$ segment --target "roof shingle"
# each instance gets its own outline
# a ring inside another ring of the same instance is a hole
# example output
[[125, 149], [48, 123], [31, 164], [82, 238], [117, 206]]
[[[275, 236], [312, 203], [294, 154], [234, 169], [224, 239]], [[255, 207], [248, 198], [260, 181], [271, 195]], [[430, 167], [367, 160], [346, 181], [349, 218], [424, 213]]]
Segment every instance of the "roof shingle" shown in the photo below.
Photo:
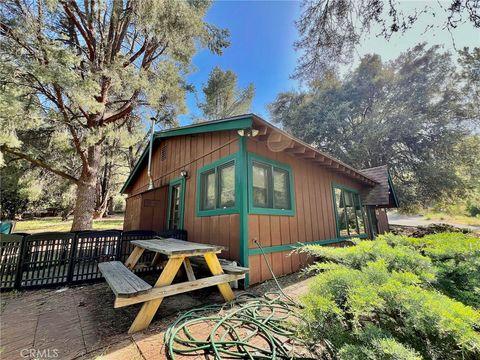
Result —
[[359, 172], [368, 177], [378, 182], [378, 184], [369, 190], [365, 191], [361, 194], [362, 200], [363, 205], [372, 205], [382, 207], [398, 207], [394, 193], [394, 189], [391, 188], [391, 181], [389, 177], [387, 165], [380, 166], [361, 170]]

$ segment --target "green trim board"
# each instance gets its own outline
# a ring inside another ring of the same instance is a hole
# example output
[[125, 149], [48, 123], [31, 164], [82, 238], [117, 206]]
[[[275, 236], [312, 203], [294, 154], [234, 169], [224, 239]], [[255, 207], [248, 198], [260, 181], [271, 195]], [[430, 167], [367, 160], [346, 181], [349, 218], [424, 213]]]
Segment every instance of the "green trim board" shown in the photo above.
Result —
[[[195, 198], [196, 196], [196, 211], [195, 215], [198, 217], [211, 216], [238, 213], [240, 212], [240, 208], [239, 191], [240, 182], [239, 175], [240, 177], [239, 162], [239, 152], [232, 154], [206, 165], [201, 168], [197, 170], [197, 184]], [[201, 198], [201, 178], [202, 174], [210, 170], [214, 169], [217, 175], [217, 167], [232, 161], [234, 162], [235, 172], [235, 204], [233, 207], [225, 208], [219, 208], [208, 210], [201, 210], [200, 206]]]
[[[365, 234], [362, 234], [354, 236], [349, 235], [345, 236], [341, 236], [340, 233], [338, 213], [335, 189], [338, 189], [350, 192], [357, 195], [359, 203], [360, 209], [364, 208], [363, 207], [359, 191], [350, 187], [334, 182], [331, 183], [332, 191], [332, 197], [334, 208], [335, 223], [337, 235], [337, 239], [346, 239], [354, 237], [365, 236]], [[359, 230], [360, 228], [357, 215], [355, 215], [357, 227]], [[363, 210], [362, 211], [362, 215], [364, 224], [365, 224], [365, 218]], [[352, 199], [353, 203], [355, 201], [353, 197]]]
[[[165, 130], [155, 133], [154, 138], [154, 144], [164, 138], [186, 135], [229, 130], [234, 130], [251, 128], [253, 124], [253, 114], [244, 115], [225, 119], [217, 120]], [[145, 161], [149, 151], [149, 143], [145, 148], [131, 173], [122, 187], [119, 193], [124, 193], [127, 188], [130, 184]]]
[[[238, 166], [237, 176], [238, 174], [238, 198], [240, 201], [240, 227], [239, 231], [240, 245], [240, 252], [239, 256], [241, 265], [248, 268], [249, 266], [248, 232], [248, 186], [248, 172], [246, 137], [239, 136]], [[247, 272], [244, 282], [244, 287], [248, 289], [249, 283], [249, 275]]]
[[[308, 242], [291, 244], [280, 245], [267, 247], [262, 248], [264, 253], [270, 253], [286, 251], [290, 250], [294, 250], [301, 247], [309, 245], [325, 245], [342, 242], [354, 239], [365, 239], [369, 237], [366, 235], [358, 235], [360, 236], [342, 237], [336, 238], [334, 239], [320, 240]], [[254, 249], [248, 249], [249, 256], [262, 254], [262, 250], [258, 248]]]
[[399, 203], [397, 195], [395, 189], [393, 185], [393, 182], [391, 178], [390, 173], [387, 168], [388, 176], [388, 183], [393, 196], [394, 202], [396, 207], [399, 207]]
[[[259, 214], [283, 216], [295, 216], [295, 207], [296, 209], [294, 186], [293, 173], [291, 168], [289, 165], [281, 163], [271, 159], [263, 157], [253, 153], [249, 152], [248, 157], [247, 181], [248, 187], [248, 212], [251, 214]], [[278, 168], [288, 172], [289, 182], [289, 191], [290, 209], [263, 208], [254, 206], [253, 201], [253, 163], [254, 161], [271, 166], [273, 168]]]
[[179, 216], [179, 221], [178, 228], [182, 230], [184, 229], [184, 219], [185, 197], [185, 191], [186, 181], [185, 177], [181, 177], [174, 179], [169, 182], [168, 197], [167, 219], [167, 227], [169, 227], [170, 219], [171, 199], [172, 191], [172, 187], [176, 185], [180, 184], [180, 193]]
[[163, 138], [186, 135], [190, 135], [202, 133], [211, 132], [230, 130], [244, 129], [252, 127], [253, 121], [252, 115], [249, 115], [240, 117], [218, 120], [191, 125], [165, 130], [155, 133], [155, 138]]

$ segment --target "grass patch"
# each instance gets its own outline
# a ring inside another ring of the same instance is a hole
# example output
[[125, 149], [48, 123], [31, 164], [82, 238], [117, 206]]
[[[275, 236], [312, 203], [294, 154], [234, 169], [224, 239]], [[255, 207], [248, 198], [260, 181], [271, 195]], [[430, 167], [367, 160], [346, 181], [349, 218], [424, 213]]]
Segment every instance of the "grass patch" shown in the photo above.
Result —
[[[32, 233], [47, 232], [58, 231], [62, 232], [71, 230], [72, 220], [62, 221], [60, 217], [48, 217], [36, 219], [19, 221], [16, 223], [15, 232], [23, 232]], [[114, 217], [97, 220], [94, 220], [93, 227], [94, 230], [103, 230], [116, 229], [121, 230], [123, 227], [123, 216], [114, 216]]]
[[423, 213], [423, 217], [427, 220], [431, 220], [435, 221], [446, 222], [465, 225], [476, 226], [480, 226], [480, 217], [472, 217], [464, 215], [450, 215], [445, 213], [439, 212], [432, 212], [431, 211]]

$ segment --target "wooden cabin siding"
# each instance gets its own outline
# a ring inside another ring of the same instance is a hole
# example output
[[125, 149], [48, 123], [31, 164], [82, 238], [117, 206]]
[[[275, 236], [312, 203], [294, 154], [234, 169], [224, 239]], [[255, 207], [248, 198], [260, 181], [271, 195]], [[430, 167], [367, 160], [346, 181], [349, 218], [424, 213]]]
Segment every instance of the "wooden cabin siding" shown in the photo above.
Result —
[[[215, 132], [168, 138], [164, 139], [154, 147], [152, 158], [152, 174], [155, 189], [166, 189], [161, 196], [158, 190], [146, 192], [148, 185], [147, 166], [143, 167], [126, 191], [129, 195], [127, 201], [124, 229], [149, 229], [156, 230], [159, 223], [165, 230], [168, 202], [168, 184], [173, 180], [180, 177], [180, 170], [185, 170], [189, 173], [185, 183], [184, 229], [188, 232], [189, 240], [202, 243], [210, 243], [224, 246], [229, 249], [221, 253], [222, 257], [234, 260], [239, 260], [240, 248], [239, 230], [240, 224], [239, 214], [222, 215], [205, 217], [197, 217], [195, 213], [196, 209], [197, 169], [238, 151], [238, 136], [235, 130]], [[158, 209], [154, 208], [146, 209], [144, 199], [158, 200]], [[167, 155], [165, 160], [161, 159], [161, 149], [165, 144], [167, 148]]]
[[164, 186], [163, 187], [135, 195], [128, 198], [126, 202], [125, 218], [124, 223], [124, 230], [130, 230], [145, 229], [159, 231], [165, 229], [166, 225], [166, 206], [168, 191], [168, 187]]
[[[147, 167], [143, 166], [126, 190], [128, 194], [124, 226], [124, 230], [141, 229], [163, 230], [167, 228], [168, 186], [171, 181], [179, 178], [181, 170], [186, 170], [188, 174], [185, 184], [184, 228], [188, 233], [189, 241], [221, 245], [227, 248], [220, 257], [239, 261], [242, 252], [240, 234], [241, 218], [239, 213], [196, 217], [197, 185], [197, 171], [204, 166], [239, 151], [239, 136], [235, 130], [231, 130], [165, 138], [155, 144], [152, 157], [152, 176], [154, 180], [154, 190], [147, 191], [148, 186]], [[295, 214], [291, 216], [247, 214], [247, 250], [259, 249], [253, 239], [257, 239], [264, 248], [307, 242], [336, 239], [337, 235], [332, 190], [332, 184], [336, 183], [360, 191], [364, 190], [366, 186], [350, 177], [306, 159], [301, 159], [284, 151], [274, 152], [269, 150], [266, 143], [254, 138], [246, 138], [246, 151], [250, 153], [291, 166], [294, 188], [294, 201]], [[267, 249], [267, 258], [271, 265], [275, 274], [280, 276], [297, 271], [311, 260], [304, 254], [291, 254], [291, 250], [273, 251]], [[272, 278], [262, 255], [257, 254], [248, 256], [248, 263], [250, 270], [250, 285]], [[379, 213], [379, 229], [389, 228], [386, 217], [382, 220], [383, 213]], [[161, 156], [163, 146], [167, 147], [166, 158], [162, 161]], [[247, 193], [252, 190], [246, 187]], [[333, 246], [338, 246], [343, 243], [337, 243]]]
[[[300, 242], [308, 242], [322, 240], [329, 240], [337, 238], [336, 225], [332, 192], [332, 182], [360, 191], [363, 186], [357, 182], [326, 168], [298, 158], [285, 152], [271, 152], [267, 147], [266, 143], [251, 139], [247, 140], [247, 151], [258, 155], [291, 166], [294, 184], [295, 216], [262, 215], [248, 214], [248, 249], [258, 249], [253, 239], [258, 240], [263, 247], [293, 244]], [[297, 271], [309, 261], [306, 254], [293, 254], [289, 251], [271, 252], [266, 255], [276, 275], [282, 275]], [[249, 255], [250, 285], [272, 278], [261, 255]]]
[[376, 211], [375, 211], [378, 223], [378, 229], [380, 235], [389, 231], [389, 224], [387, 214], [387, 210], [384, 208], [377, 208]]
[[124, 216], [123, 230], [129, 230], [140, 229], [139, 224], [141, 212], [142, 203], [142, 199], [140, 194], [136, 195], [130, 197], [126, 199], [126, 204]]

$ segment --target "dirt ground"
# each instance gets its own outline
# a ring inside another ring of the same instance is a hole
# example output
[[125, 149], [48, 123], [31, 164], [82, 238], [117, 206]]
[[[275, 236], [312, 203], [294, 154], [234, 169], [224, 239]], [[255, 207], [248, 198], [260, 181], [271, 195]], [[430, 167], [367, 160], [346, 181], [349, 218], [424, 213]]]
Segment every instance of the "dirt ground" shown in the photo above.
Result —
[[[140, 305], [117, 309], [113, 308], [114, 295], [105, 282], [68, 288], [33, 290], [17, 292], [1, 293], [0, 359], [4, 360], [17, 359], [116, 359], [120, 360], [141, 359], [166, 359], [163, 343], [164, 332], [180, 312], [207, 304], [224, 302], [215, 286], [214, 287], [166, 298], [163, 302], [152, 323], [147, 330], [131, 335], [127, 334], [128, 328], [138, 312]], [[281, 285], [290, 296], [297, 297], [307, 291], [309, 279], [300, 274], [293, 274], [280, 279]], [[276, 289], [272, 280], [249, 289], [250, 293], [261, 296], [266, 292]], [[186, 359], [205, 359], [205, 356], [197, 357], [190, 356]]]

